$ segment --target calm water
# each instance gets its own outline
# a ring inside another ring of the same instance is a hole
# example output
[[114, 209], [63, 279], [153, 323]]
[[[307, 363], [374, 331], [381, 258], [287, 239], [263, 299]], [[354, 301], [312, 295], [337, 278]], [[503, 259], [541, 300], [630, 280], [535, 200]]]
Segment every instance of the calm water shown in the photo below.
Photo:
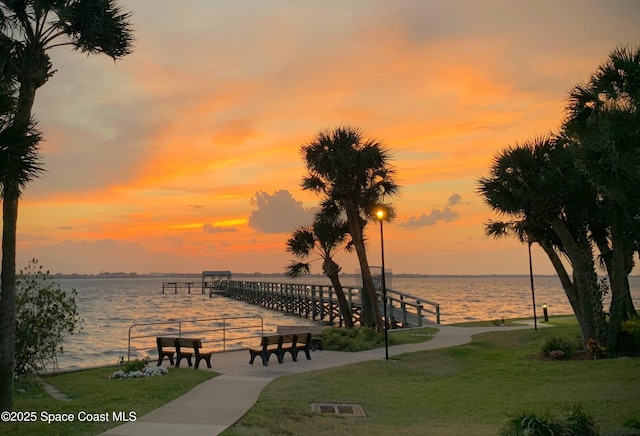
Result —
[[[277, 324], [310, 325], [312, 321], [295, 316], [284, 314], [222, 297], [209, 298], [196, 287], [188, 295], [186, 289], [179, 289], [176, 295], [172, 290], [162, 295], [162, 282], [167, 281], [199, 281], [199, 279], [174, 279], [163, 278], [89, 279], [57, 279], [64, 290], [76, 289], [79, 313], [84, 320], [84, 326], [81, 332], [68, 338], [64, 345], [65, 352], [59, 359], [59, 369], [66, 369], [115, 364], [121, 356], [127, 357], [129, 327], [133, 324], [199, 319], [251, 316], [256, 318], [238, 320], [235, 325], [243, 324], [248, 328], [238, 328], [238, 336], [260, 334], [260, 317], [262, 317], [265, 332], [275, 331]], [[442, 325], [466, 321], [532, 316], [531, 290], [528, 276], [513, 277], [462, 277], [392, 278], [391, 288], [440, 303]], [[541, 304], [547, 304], [550, 315], [572, 313], [557, 277], [534, 277], [538, 317], [542, 314]], [[132, 358], [152, 355], [155, 349], [154, 338], [160, 327], [165, 334], [178, 333], [178, 324], [166, 324], [146, 333], [145, 327], [135, 327], [132, 336], [150, 334], [149, 338], [134, 339]], [[182, 325], [183, 333], [221, 325], [221, 321]], [[640, 308], [640, 277], [632, 277], [631, 286], [636, 308]], [[243, 280], [285, 282], [292, 280], [268, 276], [262, 277], [239, 278]], [[296, 282], [314, 284], [330, 284], [326, 278], [314, 276]], [[355, 285], [355, 279], [344, 278], [344, 285]], [[244, 345], [241, 339], [236, 341], [235, 347]]]

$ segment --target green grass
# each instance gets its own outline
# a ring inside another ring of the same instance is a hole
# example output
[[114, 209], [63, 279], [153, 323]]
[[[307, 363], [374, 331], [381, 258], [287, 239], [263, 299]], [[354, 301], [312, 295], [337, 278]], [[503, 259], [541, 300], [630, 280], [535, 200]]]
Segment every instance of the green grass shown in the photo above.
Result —
[[[182, 395], [200, 383], [217, 375], [209, 371], [195, 371], [191, 369], [170, 369], [168, 375], [133, 379], [108, 379], [107, 376], [120, 367], [107, 367], [46, 376], [44, 380], [68, 396], [72, 401], [66, 402], [55, 399], [48, 394], [36, 380], [22, 379], [17, 382], [14, 397], [14, 411], [37, 411], [38, 422], [0, 423], [0, 433], [15, 435], [33, 435], [37, 434], [56, 435], [95, 435], [122, 424], [112, 421], [114, 412], [124, 412], [127, 416], [131, 411], [138, 417]], [[57, 422], [49, 424], [42, 422], [41, 415], [43, 411], [52, 414], [73, 414], [75, 421], [70, 423]], [[110, 422], [79, 422], [78, 418], [81, 411], [93, 414], [107, 414]]]
[[[536, 330], [508, 331], [477, 335], [471, 344], [453, 348], [406, 354], [395, 357], [389, 362], [371, 361], [341, 368], [282, 377], [271, 382], [262, 393], [256, 405], [224, 435], [295, 435], [299, 434], [398, 435], [432, 434], [437, 435], [496, 435], [509, 419], [526, 412], [554, 416], [566, 414], [572, 404], [580, 405], [598, 422], [602, 434], [624, 434], [624, 423], [640, 416], [640, 358], [576, 361], [550, 361], [536, 358], [546, 339], [553, 336], [571, 338], [579, 335], [575, 320], [561, 318], [551, 320], [555, 327]], [[348, 417], [310, 412], [310, 403], [334, 403], [362, 404], [367, 418]]]

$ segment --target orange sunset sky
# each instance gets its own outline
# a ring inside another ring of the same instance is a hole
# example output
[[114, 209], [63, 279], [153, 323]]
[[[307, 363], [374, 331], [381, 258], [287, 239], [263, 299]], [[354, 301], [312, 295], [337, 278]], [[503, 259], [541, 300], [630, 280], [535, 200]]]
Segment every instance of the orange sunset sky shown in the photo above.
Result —
[[[62, 46], [50, 52], [56, 73], [36, 96], [35, 114], [45, 135], [41, 153], [48, 172], [28, 187], [21, 202], [18, 227], [18, 268], [34, 257], [51, 272], [67, 273], [134, 272], [200, 272], [206, 269], [227, 269], [237, 272], [281, 272], [291, 258], [284, 245], [293, 228], [309, 223], [319, 198], [299, 188], [305, 169], [298, 149], [320, 130], [348, 124], [385, 143], [392, 154], [402, 195], [394, 201], [398, 218], [385, 226], [385, 261], [394, 273], [453, 274], [528, 274], [527, 248], [513, 240], [495, 241], [484, 236], [483, 223], [495, 216], [476, 193], [478, 177], [486, 175], [493, 155], [502, 148], [557, 129], [569, 89], [588, 77], [617, 45], [640, 45], [640, 2], [633, 0], [439, 0], [211, 1], [128, 0], [118, 3], [133, 13], [135, 51], [117, 63], [104, 56], [87, 57]], [[379, 226], [375, 223], [367, 227], [369, 263], [380, 265]], [[534, 271], [546, 275], [554, 272], [542, 251], [534, 247]], [[349, 274], [358, 268], [355, 254], [339, 254], [337, 260]], [[312, 272], [322, 272], [318, 261]]]

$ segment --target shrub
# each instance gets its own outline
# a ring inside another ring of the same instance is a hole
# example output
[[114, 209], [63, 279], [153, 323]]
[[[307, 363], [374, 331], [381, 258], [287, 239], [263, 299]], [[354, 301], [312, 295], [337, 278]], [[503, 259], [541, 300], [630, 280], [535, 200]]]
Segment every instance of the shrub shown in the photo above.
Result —
[[593, 418], [587, 414], [581, 406], [576, 405], [572, 405], [569, 415], [565, 420], [565, 432], [571, 435], [594, 436], [599, 434], [597, 426]]
[[622, 352], [633, 355], [640, 353], [640, 319], [636, 318], [630, 320], [624, 321], [621, 326], [621, 335], [620, 340]]
[[548, 416], [539, 417], [534, 413], [524, 413], [509, 421], [501, 430], [500, 435], [505, 436], [545, 436], [568, 435], [595, 436], [599, 434], [597, 427], [592, 417], [586, 414], [583, 407], [572, 405], [569, 414], [565, 417], [560, 417], [552, 418]]
[[137, 359], [128, 361], [124, 361], [122, 362], [123, 370], [124, 372], [128, 372], [141, 371], [147, 366], [149, 362], [149, 358], [146, 358], [142, 359]]
[[576, 349], [576, 345], [567, 339], [563, 338], [552, 337], [547, 339], [541, 350], [543, 355], [549, 357], [556, 359], [568, 359], [572, 357], [575, 353]]
[[561, 423], [557, 420], [546, 416], [540, 417], [533, 413], [524, 413], [510, 421], [504, 426], [500, 433], [501, 436], [553, 436], [562, 434], [563, 428]]
[[587, 341], [587, 348], [591, 354], [595, 359], [606, 357], [607, 353], [607, 348], [598, 341], [592, 338]]
[[115, 371], [108, 376], [108, 378], [113, 379], [136, 378], [140, 378], [167, 374], [168, 372], [167, 367], [157, 366], [149, 366], [149, 358], [145, 357], [146, 358], [126, 361], [122, 358], [121, 359], [119, 365], [123, 368]]
[[69, 294], [60, 289], [60, 285], [54, 282], [48, 271], [45, 272], [36, 259], [32, 259], [25, 270], [21, 270], [16, 281], [16, 346], [15, 373], [19, 375], [30, 372], [37, 373], [42, 371], [49, 365], [57, 368], [57, 356], [64, 352], [63, 343], [66, 336], [72, 334], [80, 327], [81, 321], [77, 312], [75, 297], [78, 293], [74, 290]]
[[640, 431], [640, 419], [636, 418], [631, 418], [633, 419], [628, 420], [624, 423], [624, 427], [632, 429], [639, 429]]
[[[333, 327], [335, 328], [325, 328], [323, 331], [323, 347], [325, 350], [338, 351], [348, 351], [352, 352], [372, 349], [384, 346], [384, 334], [380, 334], [371, 328], [354, 328], [350, 329]], [[388, 338], [390, 346], [393, 342], [392, 338]]]

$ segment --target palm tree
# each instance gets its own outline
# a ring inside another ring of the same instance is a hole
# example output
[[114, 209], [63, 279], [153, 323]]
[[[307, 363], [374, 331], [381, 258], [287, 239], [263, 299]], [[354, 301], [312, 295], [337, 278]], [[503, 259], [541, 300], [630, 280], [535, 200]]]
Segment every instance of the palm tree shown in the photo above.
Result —
[[[335, 254], [341, 247], [348, 251], [351, 249], [351, 244], [345, 242], [348, 232], [347, 223], [339, 219], [335, 219], [319, 213], [316, 217], [312, 226], [301, 227], [295, 230], [287, 241], [287, 251], [302, 260], [306, 260], [313, 254], [318, 255], [323, 261], [322, 268], [323, 272], [330, 280], [337, 295], [341, 314], [347, 328], [354, 328], [353, 315], [340, 281], [339, 276], [341, 268], [333, 259]], [[293, 262], [286, 267], [286, 274], [290, 277], [294, 278], [310, 273], [310, 262]]]
[[617, 48], [609, 56], [608, 60], [595, 71], [586, 83], [575, 86], [570, 92], [567, 107], [568, 116], [563, 126], [563, 133], [574, 143], [573, 147], [577, 162], [587, 178], [597, 192], [603, 224], [599, 235], [598, 244], [608, 273], [612, 294], [607, 340], [607, 348], [613, 350], [616, 345], [622, 321], [637, 316], [629, 290], [628, 275], [633, 267], [633, 253], [637, 251], [640, 238], [640, 193], [635, 187], [640, 176], [640, 75], [640, 49]]
[[333, 208], [345, 212], [350, 234], [357, 254], [363, 281], [361, 325], [366, 326], [375, 326], [380, 332], [384, 328], [378, 303], [377, 293], [370, 270], [365, 248], [364, 228], [371, 215], [373, 207], [398, 192], [399, 187], [392, 178], [395, 172], [389, 161], [389, 155], [386, 149], [380, 142], [364, 138], [363, 134], [359, 129], [351, 127], [339, 127], [333, 130], [322, 131], [309, 143], [300, 148], [309, 174], [303, 178], [302, 189], [324, 194], [323, 208], [327, 210]]
[[[116, 60], [131, 52], [132, 34], [129, 23], [130, 14], [122, 11], [113, 0], [0, 0], [0, 47], [9, 47], [11, 55], [1, 61], [5, 70], [9, 69], [17, 87], [17, 104], [8, 130], [25, 139], [33, 127], [32, 112], [37, 90], [47, 82], [54, 72], [47, 51], [54, 47], [66, 45], [87, 54], [103, 53]], [[26, 179], [21, 179], [14, 173], [3, 178], [3, 227], [0, 311], [0, 325], [2, 329], [0, 348], [0, 410], [9, 410], [12, 406], [13, 371], [15, 350], [16, 235], [19, 197]], [[19, 139], [6, 144], [8, 155], [26, 157], [25, 148], [31, 148]]]
[[[505, 149], [494, 158], [490, 177], [479, 179], [479, 192], [492, 210], [515, 219], [506, 223], [489, 223], [486, 228], [487, 234], [494, 236], [512, 235], [524, 242], [538, 243], [548, 256], [558, 275], [581, 328], [583, 342], [594, 339], [602, 343], [604, 336], [604, 315], [602, 305], [602, 291], [598, 283], [591, 243], [588, 233], [588, 206], [594, 196], [574, 164], [566, 142], [549, 137], [542, 137], [521, 145]], [[569, 275], [561, 259], [567, 256], [573, 270]]]

